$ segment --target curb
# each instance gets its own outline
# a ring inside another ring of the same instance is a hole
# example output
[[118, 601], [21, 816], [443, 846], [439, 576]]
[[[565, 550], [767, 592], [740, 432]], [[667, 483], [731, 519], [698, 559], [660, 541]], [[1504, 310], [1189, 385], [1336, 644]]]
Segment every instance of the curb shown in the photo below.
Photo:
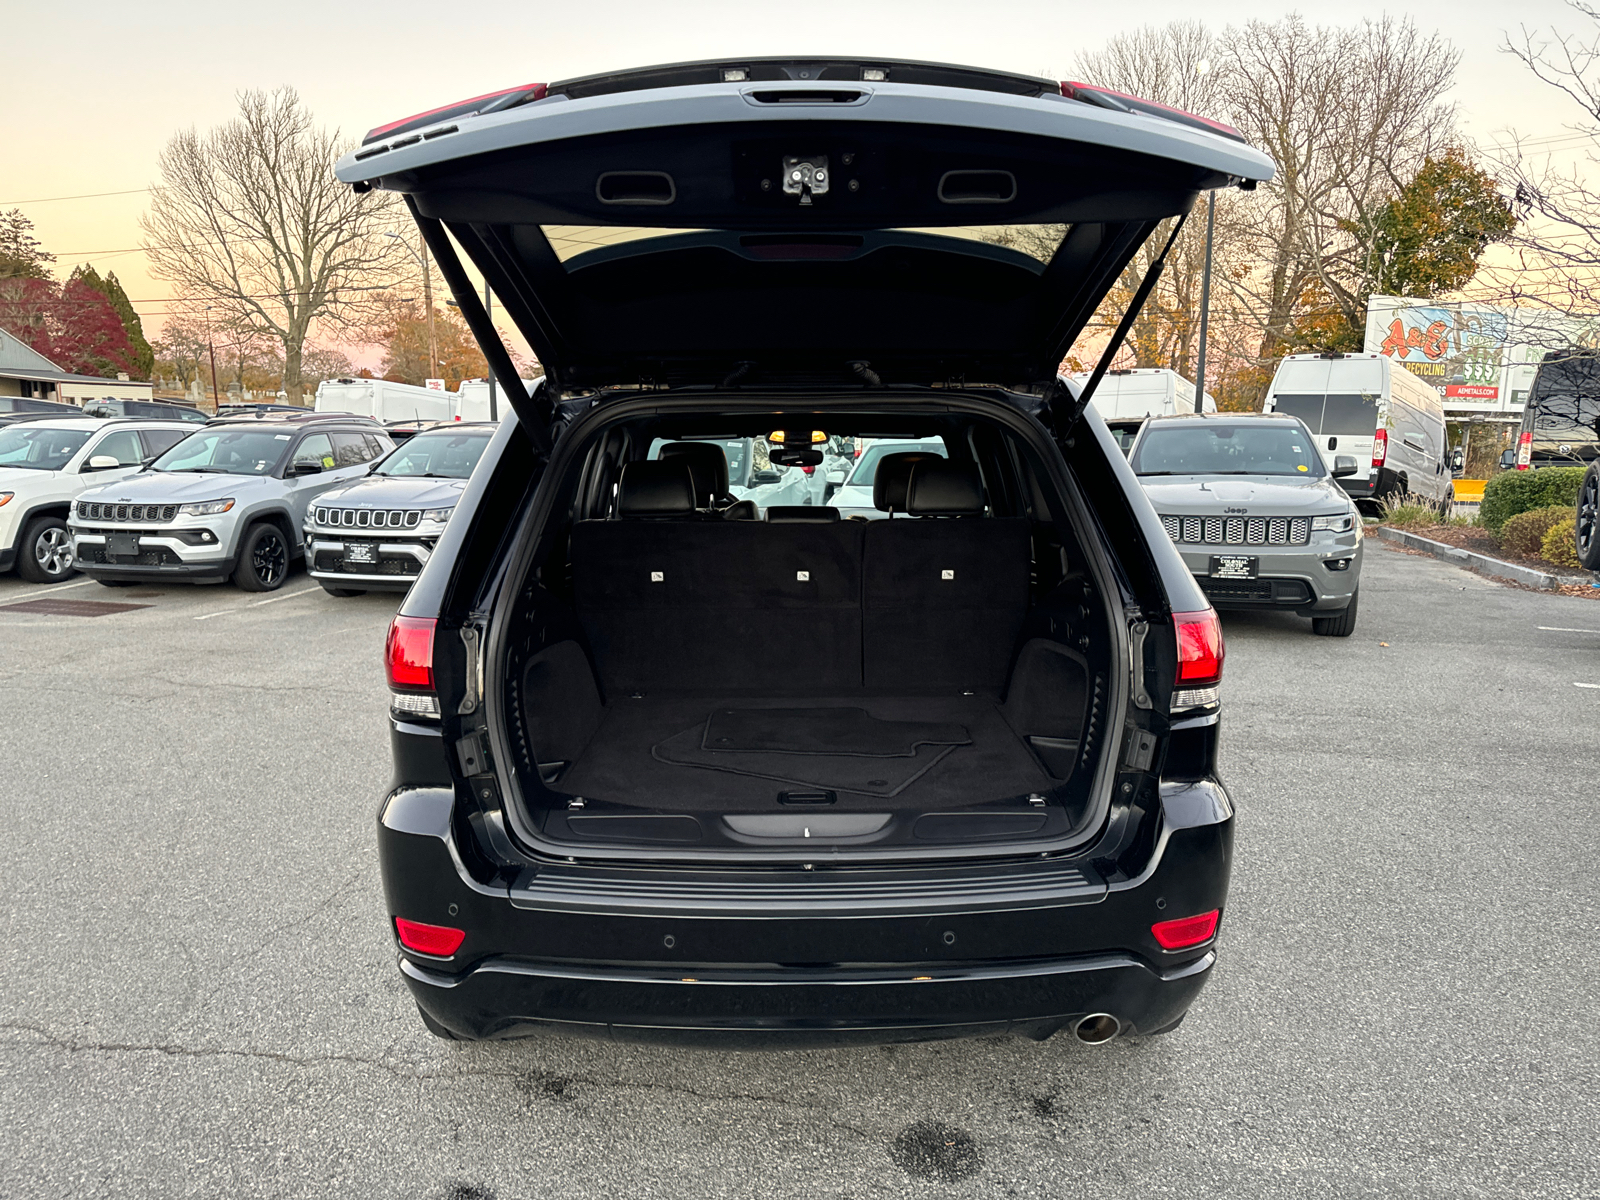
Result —
[[1539, 589], [1556, 590], [1563, 581], [1560, 577], [1530, 568], [1517, 565], [1426, 538], [1408, 531], [1382, 526], [1368, 527], [1368, 532], [1384, 540], [1394, 542], [1469, 569]]

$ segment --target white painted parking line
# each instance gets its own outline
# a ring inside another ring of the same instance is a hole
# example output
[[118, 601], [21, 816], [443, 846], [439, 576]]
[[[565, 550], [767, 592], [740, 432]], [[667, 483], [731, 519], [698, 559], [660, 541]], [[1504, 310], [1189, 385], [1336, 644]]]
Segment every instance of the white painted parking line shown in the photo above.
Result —
[[1600, 634], [1600, 630], [1596, 630], [1575, 628], [1553, 627], [1545, 627], [1541, 626], [1536, 628], [1542, 631], [1565, 632], [1592, 634]]
[[34, 590], [30, 589], [27, 596], [31, 598], [70, 588], [85, 586], [97, 582], [93, 579], [84, 579], [75, 582], [57, 585], [47, 588]]
[[1600, 683], [1596, 683], [1574, 682], [1574, 686], [1587, 689], [1600, 689]]
[[214, 612], [197, 616], [192, 619], [199, 621], [207, 620], [217, 616], [226, 615], [238, 610], [221, 610]]
[[308, 587], [296, 592], [277, 595], [269, 598], [257, 601], [251, 603], [251, 607], [259, 606], [321, 590], [321, 584]]

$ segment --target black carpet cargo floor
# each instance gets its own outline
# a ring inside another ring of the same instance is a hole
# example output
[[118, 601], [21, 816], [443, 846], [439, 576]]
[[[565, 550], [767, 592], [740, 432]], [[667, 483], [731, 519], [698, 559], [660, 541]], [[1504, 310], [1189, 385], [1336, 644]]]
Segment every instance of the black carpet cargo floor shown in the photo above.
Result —
[[713, 711], [706, 723], [700, 749], [717, 753], [742, 752], [827, 756], [916, 757], [920, 746], [971, 744], [967, 728], [954, 722], [885, 721], [856, 706], [803, 708], [720, 708]]
[[[830, 715], [806, 718], [798, 729], [760, 713], [794, 712], [796, 700], [659, 697], [620, 700], [607, 707], [600, 726], [581, 755], [552, 785], [559, 792], [604, 801], [685, 812], [750, 811], [777, 807], [779, 794], [799, 787], [835, 790], [839, 808], [880, 809], [890, 797], [898, 810], [944, 808], [1050, 789], [1054, 783], [1001, 716], [993, 700], [980, 697], [807, 697], [804, 712], [832, 709], [840, 713], [864, 713], [872, 720], [852, 730], [850, 719]], [[738, 738], [727, 745], [764, 745], [766, 749], [706, 750], [708, 735]], [[854, 749], [903, 746], [899, 754], [840, 754], [836, 746]], [[933, 741], [932, 737], [964, 737], [959, 744]], [[917, 726], [918, 732], [884, 729], [896, 725]], [[733, 725], [717, 713], [740, 713]]]

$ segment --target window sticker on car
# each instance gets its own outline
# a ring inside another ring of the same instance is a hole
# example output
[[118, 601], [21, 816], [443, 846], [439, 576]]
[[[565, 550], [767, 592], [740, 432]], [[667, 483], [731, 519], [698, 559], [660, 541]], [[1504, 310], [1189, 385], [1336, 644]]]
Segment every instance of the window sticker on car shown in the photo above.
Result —
[[335, 461], [332, 455], [326, 455], [321, 459], [324, 469], [333, 469], [335, 465]]

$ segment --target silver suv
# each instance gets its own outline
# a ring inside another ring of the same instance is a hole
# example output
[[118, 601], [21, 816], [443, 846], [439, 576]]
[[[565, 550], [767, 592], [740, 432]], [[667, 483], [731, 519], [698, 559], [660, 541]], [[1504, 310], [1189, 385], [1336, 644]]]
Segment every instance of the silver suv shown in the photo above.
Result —
[[366, 474], [370, 463], [388, 453], [394, 445], [376, 422], [347, 414], [311, 414], [225, 419], [203, 426], [159, 457], [147, 471], [83, 493], [74, 504], [70, 524], [79, 569], [110, 587], [143, 580], [219, 581], [230, 576], [245, 591], [271, 591], [280, 586], [303, 549], [299, 535], [312, 502], [328, 490]]
[[1307, 428], [1298, 418], [1284, 414], [1209, 413], [1149, 418], [1129, 451], [1129, 462], [1185, 563], [1216, 608], [1282, 608], [1311, 618], [1316, 635], [1348, 637], [1355, 628], [1363, 544], [1362, 524], [1352, 501], [1334, 480], [1357, 471], [1354, 458], [1340, 455], [1329, 473]]
[[491, 423], [449, 423], [422, 430], [370, 470], [368, 477], [324, 493], [308, 511], [305, 532], [308, 572], [332, 595], [346, 598], [369, 590], [406, 591], [429, 559], [466, 485], [498, 425]]

